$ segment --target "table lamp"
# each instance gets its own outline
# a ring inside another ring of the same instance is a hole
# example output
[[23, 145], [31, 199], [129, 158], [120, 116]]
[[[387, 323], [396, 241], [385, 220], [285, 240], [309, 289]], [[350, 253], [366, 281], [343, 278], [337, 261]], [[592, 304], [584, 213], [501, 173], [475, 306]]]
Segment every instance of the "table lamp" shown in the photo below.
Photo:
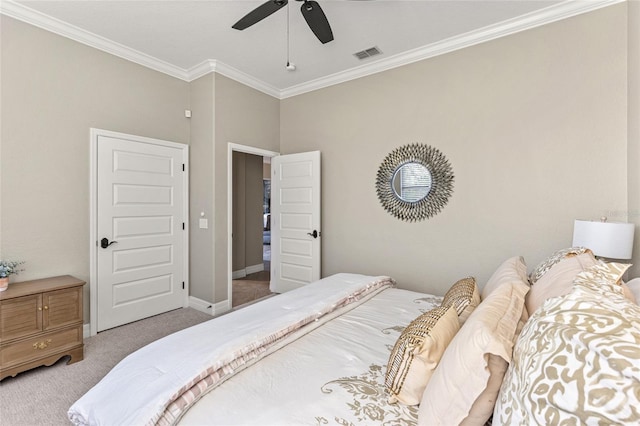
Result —
[[590, 249], [595, 256], [612, 259], [631, 259], [632, 257], [635, 224], [631, 223], [612, 222], [608, 222], [605, 216], [599, 221], [574, 220], [573, 247], [585, 247]]

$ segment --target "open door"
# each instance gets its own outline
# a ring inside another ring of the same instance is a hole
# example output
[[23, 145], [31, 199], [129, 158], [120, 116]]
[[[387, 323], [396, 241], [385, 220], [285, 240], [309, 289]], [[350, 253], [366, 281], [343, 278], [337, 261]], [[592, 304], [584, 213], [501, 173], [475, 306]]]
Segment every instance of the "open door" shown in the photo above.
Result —
[[270, 288], [272, 292], [281, 293], [300, 287], [320, 279], [321, 241], [321, 203], [320, 196], [321, 175], [320, 151], [278, 156], [272, 158], [271, 181], [271, 281]]

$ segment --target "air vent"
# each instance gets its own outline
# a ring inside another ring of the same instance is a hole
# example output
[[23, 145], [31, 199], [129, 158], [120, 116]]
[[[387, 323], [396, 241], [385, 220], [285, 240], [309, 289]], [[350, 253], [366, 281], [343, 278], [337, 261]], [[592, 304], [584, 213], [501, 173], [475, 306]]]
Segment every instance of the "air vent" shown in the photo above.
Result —
[[368, 58], [382, 53], [377, 46], [375, 46], [370, 48], [354, 53], [354, 56], [361, 60], [366, 59]]

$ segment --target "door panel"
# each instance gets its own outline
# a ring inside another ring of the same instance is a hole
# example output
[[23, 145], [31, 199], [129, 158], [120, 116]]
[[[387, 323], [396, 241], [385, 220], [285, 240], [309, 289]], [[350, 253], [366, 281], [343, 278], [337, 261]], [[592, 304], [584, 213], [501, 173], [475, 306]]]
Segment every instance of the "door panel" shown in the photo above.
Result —
[[[184, 189], [183, 153], [181, 148], [145, 142], [135, 137], [98, 135], [97, 146], [97, 235], [98, 239], [97, 256], [97, 332], [184, 306], [183, 282], [186, 276], [184, 260], [184, 206], [187, 198]], [[105, 248], [101, 247], [100, 242], [105, 237], [112, 244]]]
[[[272, 161], [272, 189], [271, 242], [272, 246], [271, 290], [280, 293], [300, 287], [320, 279], [320, 169], [320, 151], [287, 155], [274, 157]], [[318, 238], [312, 237], [313, 231], [317, 231]]]

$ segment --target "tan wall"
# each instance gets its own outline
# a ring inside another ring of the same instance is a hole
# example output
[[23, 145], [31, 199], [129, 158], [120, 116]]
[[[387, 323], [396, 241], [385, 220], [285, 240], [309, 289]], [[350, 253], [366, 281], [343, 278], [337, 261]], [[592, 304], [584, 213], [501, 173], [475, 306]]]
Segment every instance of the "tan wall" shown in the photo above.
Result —
[[245, 268], [263, 264], [262, 244], [263, 216], [262, 210], [263, 188], [262, 174], [263, 170], [263, 157], [239, 152], [233, 152], [233, 239], [232, 246], [233, 250], [232, 271], [243, 271]]
[[[27, 259], [24, 272], [16, 278], [24, 280], [67, 274], [89, 281], [89, 131], [91, 127], [185, 143], [189, 140], [189, 124], [183, 113], [189, 104], [187, 83], [2, 15], [0, 19], [1, 89], [1, 135], [0, 192], [2, 200], [0, 215], [0, 258]], [[89, 319], [88, 284], [85, 288], [85, 323]]]
[[[28, 259], [22, 280], [69, 273], [88, 280], [89, 128], [94, 127], [186, 143], [190, 140], [191, 150], [191, 294], [206, 301], [227, 300], [227, 219], [226, 215], [227, 143], [232, 142], [287, 153], [320, 149], [323, 154], [323, 275], [344, 271], [393, 275], [403, 287], [440, 292], [454, 279], [474, 273], [482, 282], [502, 259], [515, 253], [524, 255], [531, 267], [550, 251], [570, 244], [573, 219], [609, 215], [614, 220], [640, 220], [640, 173], [636, 170], [640, 155], [639, 2], [630, 2], [362, 79], [280, 101], [214, 73], [189, 84], [3, 16], [1, 22], [0, 258]], [[454, 195], [442, 213], [427, 221], [411, 224], [396, 220], [381, 209], [373, 185], [379, 163], [395, 147], [413, 142], [429, 143], [441, 149], [452, 163], [456, 177]], [[196, 227], [202, 210], [209, 221], [208, 231]], [[194, 118], [185, 120], [183, 110], [190, 107]], [[636, 240], [636, 259], [640, 254], [640, 236]]]
[[[209, 74], [189, 83], [189, 89], [190, 107], [192, 114], [190, 121], [191, 136], [190, 147], [190, 295], [205, 301], [212, 302], [214, 298], [214, 268], [215, 260], [213, 247], [215, 238], [214, 227], [214, 173], [213, 166], [215, 159], [214, 141], [215, 125], [215, 78], [214, 74]], [[199, 221], [201, 217], [208, 220], [208, 228], [204, 229], [199, 228]]]
[[279, 152], [280, 120], [279, 100], [221, 75], [215, 74], [215, 117], [216, 121], [215, 142], [215, 227], [215, 302], [227, 300], [227, 252], [228, 248], [227, 229], [227, 176], [228, 142]]
[[270, 180], [271, 178], [271, 164], [269, 163], [263, 163], [263, 179]]
[[246, 181], [245, 224], [246, 228], [245, 243], [245, 253], [246, 257], [245, 262], [247, 267], [259, 265], [263, 263], [263, 160], [261, 156], [246, 154]]
[[[633, 222], [640, 226], [640, 104], [640, 1], [634, 0], [627, 3], [628, 11], [628, 101], [628, 182], [629, 222]], [[630, 277], [640, 277], [640, 227], [636, 226], [634, 250], [634, 264], [629, 273]]]
[[[392, 275], [402, 287], [442, 294], [456, 279], [475, 274], [481, 286], [504, 258], [522, 254], [531, 268], [554, 250], [571, 245], [573, 220], [624, 211], [627, 205], [626, 5], [621, 4], [417, 63], [281, 101], [281, 153], [322, 150], [322, 260], [322, 276], [340, 272]], [[440, 215], [418, 223], [401, 222], [385, 212], [377, 200], [374, 184], [377, 170], [384, 157], [396, 147], [415, 142], [427, 143], [441, 150], [451, 162], [455, 176], [454, 194]]]
[[233, 205], [232, 210], [233, 217], [232, 244], [232, 271], [238, 271], [243, 270], [247, 265], [245, 254], [245, 237], [246, 225], [245, 221], [246, 209], [246, 154], [238, 152], [233, 152], [233, 171], [232, 176], [233, 194], [232, 201]]

